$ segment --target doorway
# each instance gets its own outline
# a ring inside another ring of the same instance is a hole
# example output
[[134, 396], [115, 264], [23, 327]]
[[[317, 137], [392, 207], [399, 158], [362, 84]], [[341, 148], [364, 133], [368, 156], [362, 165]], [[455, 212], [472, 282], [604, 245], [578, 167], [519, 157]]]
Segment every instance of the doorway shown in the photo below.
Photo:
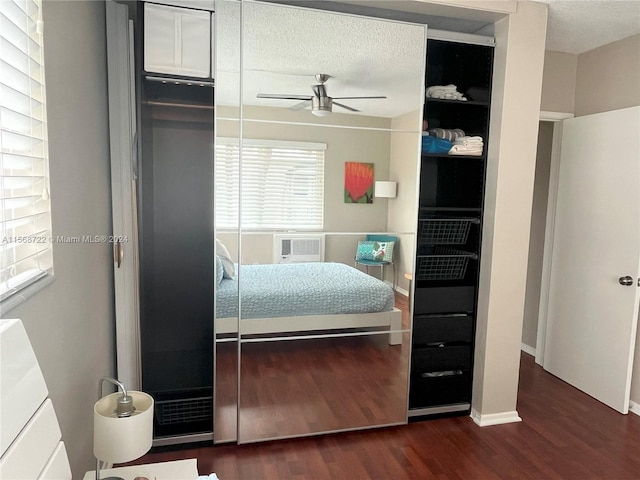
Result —
[[[554, 112], [544, 112], [540, 113], [539, 131], [534, 186], [529, 253], [522, 339], [522, 351], [536, 357], [536, 363], [542, 365], [542, 360], [544, 353], [544, 343], [545, 329], [544, 321], [539, 321], [541, 300], [546, 304], [546, 299], [542, 298], [548, 284], [549, 265], [545, 265], [545, 239], [553, 224], [555, 189], [559, 159], [562, 128], [562, 120], [573, 117], [572, 113]], [[554, 195], [550, 199], [550, 191]]]

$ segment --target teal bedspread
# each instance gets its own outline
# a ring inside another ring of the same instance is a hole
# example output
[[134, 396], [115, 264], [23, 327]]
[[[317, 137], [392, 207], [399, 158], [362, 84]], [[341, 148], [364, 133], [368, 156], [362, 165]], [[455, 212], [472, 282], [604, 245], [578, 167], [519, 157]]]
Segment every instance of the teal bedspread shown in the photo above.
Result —
[[347, 314], [380, 312], [392, 310], [394, 305], [394, 294], [392, 288], [383, 282], [367, 274], [347, 265], [339, 263], [296, 263], [290, 264], [240, 265], [234, 279], [223, 279], [216, 289], [216, 306], [217, 318], [238, 317], [238, 286], [241, 290], [241, 308], [242, 318], [267, 318], [289, 316]]

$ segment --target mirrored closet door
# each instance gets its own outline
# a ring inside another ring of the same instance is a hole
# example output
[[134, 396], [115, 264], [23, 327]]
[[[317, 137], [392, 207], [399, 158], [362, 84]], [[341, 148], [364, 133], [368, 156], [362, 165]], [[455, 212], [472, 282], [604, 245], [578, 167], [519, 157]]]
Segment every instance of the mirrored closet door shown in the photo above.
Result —
[[215, 342], [215, 391], [214, 395], [215, 425], [214, 438], [217, 443], [237, 441], [238, 368], [239, 362], [238, 326], [239, 312], [240, 253], [242, 248], [240, 222], [240, 192], [241, 186], [240, 167], [241, 111], [240, 89], [241, 81], [241, 3], [234, 0], [216, 0], [215, 5], [215, 36], [214, 41], [215, 61], [215, 101], [216, 105], [215, 166], [215, 183], [216, 277]]
[[[218, 71], [216, 81], [216, 231], [236, 265], [237, 315], [216, 319], [216, 441], [235, 440], [241, 443], [403, 423], [407, 420], [408, 362], [410, 349], [409, 322], [394, 306], [394, 270], [387, 267], [381, 280], [353, 267], [357, 246], [367, 233], [385, 233], [396, 237], [396, 262], [403, 249], [414, 251], [416, 195], [415, 190], [420, 143], [426, 31], [424, 26], [267, 3], [246, 1], [232, 4], [240, 19], [240, 56], [236, 64], [235, 38], [222, 38], [220, 8], [216, 7]], [[396, 199], [378, 198], [364, 191], [356, 203], [345, 187], [347, 176], [351, 181], [402, 180]], [[237, 424], [227, 430], [222, 424], [221, 379], [237, 373]], [[238, 230], [222, 226], [220, 193], [231, 186], [238, 185]], [[232, 322], [223, 341], [217, 325]], [[216, 301], [221, 305], [223, 288], [218, 287]], [[225, 74], [232, 83], [225, 85]]]

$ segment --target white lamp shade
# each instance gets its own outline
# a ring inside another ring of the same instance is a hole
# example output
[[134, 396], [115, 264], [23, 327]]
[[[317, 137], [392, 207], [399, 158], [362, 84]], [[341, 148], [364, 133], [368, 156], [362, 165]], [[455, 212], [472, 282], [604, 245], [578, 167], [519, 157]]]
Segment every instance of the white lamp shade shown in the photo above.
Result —
[[374, 196], [380, 198], [395, 198], [397, 189], [397, 182], [389, 181], [376, 181], [375, 183]]
[[153, 435], [153, 398], [144, 392], [128, 391], [128, 395], [132, 397], [135, 412], [129, 417], [118, 418], [114, 413], [118, 399], [122, 397], [122, 392], [114, 393], [101, 398], [94, 406], [94, 455], [99, 460], [111, 463], [122, 463], [134, 460], [148, 452], [152, 445]]

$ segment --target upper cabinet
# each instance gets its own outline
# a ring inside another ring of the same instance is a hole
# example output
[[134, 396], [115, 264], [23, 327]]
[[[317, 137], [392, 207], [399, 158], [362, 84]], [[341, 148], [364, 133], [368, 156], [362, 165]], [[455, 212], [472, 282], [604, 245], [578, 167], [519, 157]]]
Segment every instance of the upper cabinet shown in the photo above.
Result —
[[144, 3], [144, 70], [148, 73], [155, 73], [203, 79], [212, 77], [212, 38], [213, 31], [212, 13], [208, 11]]

